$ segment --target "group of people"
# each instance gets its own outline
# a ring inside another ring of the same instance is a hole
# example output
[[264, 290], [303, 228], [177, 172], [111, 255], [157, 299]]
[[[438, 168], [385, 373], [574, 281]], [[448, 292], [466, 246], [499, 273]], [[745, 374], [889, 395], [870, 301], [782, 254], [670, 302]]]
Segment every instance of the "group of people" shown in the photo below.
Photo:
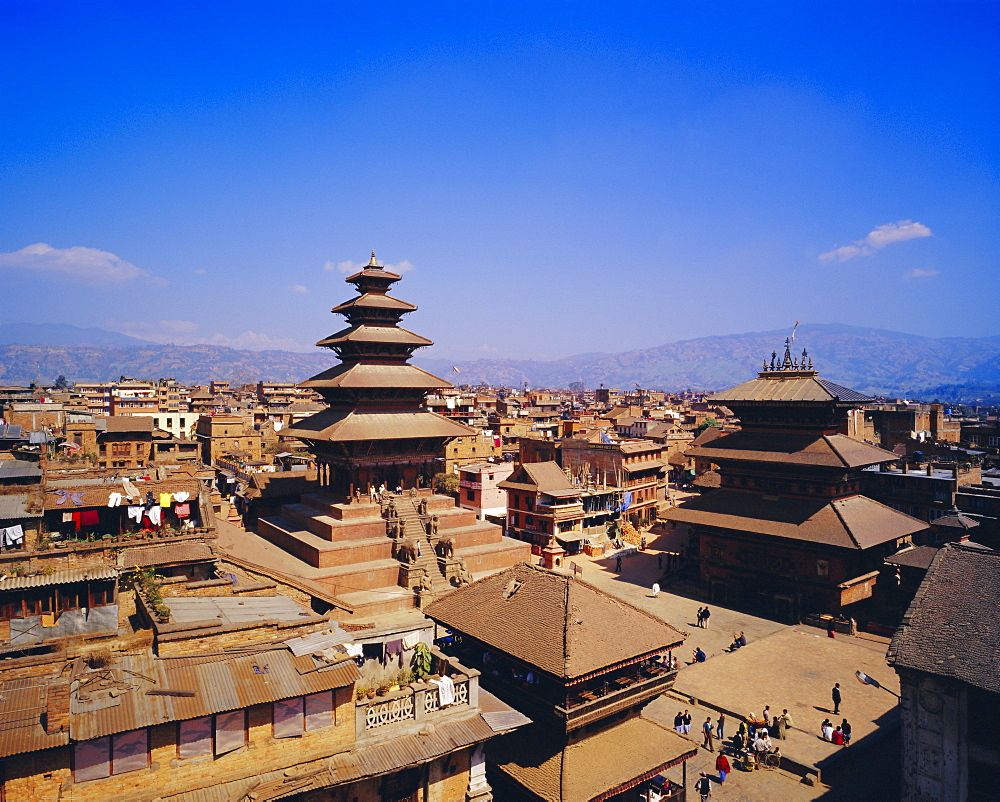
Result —
[[835, 745], [846, 746], [850, 744], [852, 727], [846, 718], [843, 719], [841, 725], [834, 726], [830, 719], [826, 718], [821, 724], [821, 736], [824, 740], [832, 742]]
[[730, 652], [734, 652], [739, 649], [747, 645], [747, 638], [742, 630], [738, 634], [734, 634], [733, 638], [734, 638], [732, 645], [730, 647]]
[[704, 608], [699, 608], [697, 615], [697, 626], [703, 628], [708, 628], [709, 621], [711, 614], [709, 609], [706, 605]]

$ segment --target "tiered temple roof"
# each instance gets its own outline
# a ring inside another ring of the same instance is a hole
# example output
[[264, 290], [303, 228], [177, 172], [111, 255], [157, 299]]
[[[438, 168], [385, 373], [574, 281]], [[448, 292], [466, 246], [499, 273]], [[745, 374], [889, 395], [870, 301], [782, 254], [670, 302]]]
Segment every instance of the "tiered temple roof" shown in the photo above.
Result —
[[300, 384], [321, 394], [328, 408], [294, 425], [286, 433], [303, 440], [318, 458], [321, 484], [339, 492], [349, 494], [383, 482], [392, 487], [411, 487], [426, 482], [440, 467], [436, 464], [447, 442], [454, 437], [472, 434], [474, 430], [425, 409], [422, 402], [427, 392], [451, 387], [451, 383], [407, 363], [415, 349], [433, 344], [430, 340], [398, 326], [402, 316], [417, 309], [414, 305], [388, 295], [388, 289], [402, 278], [379, 264], [373, 251], [368, 265], [346, 279], [360, 295], [333, 308], [334, 313], [344, 315], [350, 325], [316, 343], [334, 351], [342, 362]]

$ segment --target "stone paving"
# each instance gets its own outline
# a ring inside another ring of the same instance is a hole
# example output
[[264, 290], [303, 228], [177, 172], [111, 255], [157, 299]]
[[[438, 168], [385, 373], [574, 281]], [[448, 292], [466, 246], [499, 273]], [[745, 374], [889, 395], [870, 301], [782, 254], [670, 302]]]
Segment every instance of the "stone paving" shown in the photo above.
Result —
[[[898, 722], [895, 697], [885, 691], [858, 683], [853, 672], [861, 669], [898, 694], [897, 676], [884, 662], [888, 639], [869, 636], [828, 638], [824, 631], [806, 626], [791, 626], [727, 608], [709, 605], [712, 612], [708, 629], [697, 628], [696, 612], [704, 603], [664, 590], [654, 597], [650, 587], [663, 573], [657, 562], [657, 549], [651, 548], [623, 559], [621, 572], [615, 572], [615, 557], [594, 558], [578, 555], [566, 559], [580, 567], [584, 580], [647, 611], [687, 633], [675, 691], [737, 714], [760, 713], [766, 703], [777, 713], [787, 707], [796, 725], [782, 745], [782, 752], [798, 762], [827, 770], [832, 761], [851, 763], [864, 748], [894, 730]], [[814, 799], [830, 793], [830, 788], [810, 788], [784, 772], [737, 772], [724, 788], [727, 799]], [[851, 760], [845, 761], [844, 747], [836, 747], [819, 737], [819, 723], [827, 716], [837, 724], [846, 716], [854, 729]], [[662, 715], [669, 726], [681, 702], [663, 696], [646, 708], [647, 714]], [[703, 769], [714, 775], [714, 757], [703, 750], [699, 758], [688, 763], [689, 786]], [[830, 693], [834, 682], [840, 682], [844, 700], [840, 716], [834, 720]], [[739, 630], [745, 633], [749, 645], [731, 654], [728, 649]], [[692, 651], [699, 645], [709, 658], [701, 664], [693, 662]], [[893, 786], [891, 766], [882, 780]], [[739, 725], [729, 718], [729, 735]], [[848, 798], [836, 793], [828, 798]]]
[[[804, 802], [821, 798], [830, 791], [824, 785], [808, 786], [797, 777], [784, 771], [760, 769], [750, 773], [737, 767], [732, 752], [727, 746], [726, 753], [733, 769], [724, 784], [719, 786], [715, 763], [718, 752], [712, 752], [700, 747], [701, 741], [691, 740], [699, 746], [698, 755], [687, 762], [687, 800], [699, 800], [693, 786], [701, 772], [705, 772], [716, 782], [713, 786], [713, 798], [729, 800], [735, 802], [769, 800], [778, 800], [790, 802]], [[679, 704], [676, 700], [664, 696], [653, 701], [643, 710], [643, 715], [671, 727]], [[711, 710], [695, 705], [686, 707], [691, 713], [694, 720], [692, 732], [709, 715], [715, 720], [718, 714]], [[683, 782], [683, 771], [679, 766], [665, 773], [668, 778], [679, 784]]]

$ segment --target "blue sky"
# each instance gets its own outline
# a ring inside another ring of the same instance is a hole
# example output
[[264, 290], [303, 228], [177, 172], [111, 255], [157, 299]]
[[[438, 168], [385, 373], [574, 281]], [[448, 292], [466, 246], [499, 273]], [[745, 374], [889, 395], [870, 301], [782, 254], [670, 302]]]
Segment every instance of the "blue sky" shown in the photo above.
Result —
[[0, 274], [5, 300], [3, 322], [39, 321], [103, 327], [165, 342], [305, 347], [342, 326], [327, 310], [352, 294], [342, 272], [376, 248], [381, 261], [406, 270], [396, 294], [421, 306], [404, 324], [438, 342], [425, 356], [552, 358], [589, 351], [619, 351], [700, 336], [836, 322], [939, 336], [997, 336], [1000, 157], [1000, 8], [994, 3], [335, 3], [71, 3], [7, 1], [0, 6]]

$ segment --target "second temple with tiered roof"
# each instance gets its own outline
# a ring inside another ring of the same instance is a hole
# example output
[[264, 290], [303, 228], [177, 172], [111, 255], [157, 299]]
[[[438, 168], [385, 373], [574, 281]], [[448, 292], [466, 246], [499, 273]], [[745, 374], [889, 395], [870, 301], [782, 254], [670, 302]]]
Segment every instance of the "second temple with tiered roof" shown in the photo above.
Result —
[[866, 467], [896, 460], [896, 454], [846, 436], [849, 411], [869, 404], [873, 399], [821, 378], [804, 350], [801, 359], [792, 358], [787, 340], [783, 360], [773, 354], [756, 378], [713, 396], [708, 401], [728, 407], [741, 420], [741, 429], [689, 450], [687, 454], [718, 466], [721, 487], [669, 511], [670, 520], [691, 526], [693, 555], [699, 581], [718, 603], [749, 607], [778, 618], [794, 621], [816, 612], [863, 617], [884, 559], [926, 529], [927, 524], [860, 494], [860, 472]]

